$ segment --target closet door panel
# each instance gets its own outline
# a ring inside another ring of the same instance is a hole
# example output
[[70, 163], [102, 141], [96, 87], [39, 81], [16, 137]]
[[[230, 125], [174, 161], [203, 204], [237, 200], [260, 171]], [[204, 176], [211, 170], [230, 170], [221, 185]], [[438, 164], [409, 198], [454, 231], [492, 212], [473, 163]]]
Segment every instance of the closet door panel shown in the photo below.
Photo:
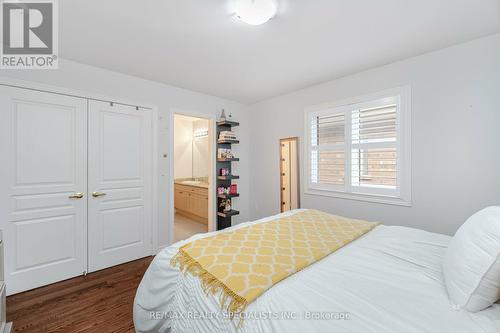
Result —
[[289, 155], [290, 163], [289, 171], [290, 177], [290, 208], [291, 210], [299, 208], [299, 172], [298, 149], [298, 139], [294, 139], [289, 141], [290, 149], [290, 157]]
[[2, 157], [1, 176], [0, 227], [4, 230], [5, 252], [5, 274], [7, 285], [7, 294], [12, 294], [79, 275], [86, 271], [87, 213], [86, 191], [87, 187], [87, 101], [83, 99], [24, 89], [0, 86], [0, 95], [1, 151]]
[[89, 270], [94, 271], [147, 256], [151, 254], [151, 236], [152, 214], [151, 190], [152, 166], [152, 142], [151, 111], [147, 109], [137, 109], [133, 107], [96, 101], [89, 101], [89, 191], [96, 193], [89, 195]]
[[283, 212], [291, 210], [290, 203], [290, 190], [291, 192], [290, 185], [290, 142], [286, 140], [282, 140], [281, 143], [281, 176], [280, 174], [281, 180], [281, 212]]

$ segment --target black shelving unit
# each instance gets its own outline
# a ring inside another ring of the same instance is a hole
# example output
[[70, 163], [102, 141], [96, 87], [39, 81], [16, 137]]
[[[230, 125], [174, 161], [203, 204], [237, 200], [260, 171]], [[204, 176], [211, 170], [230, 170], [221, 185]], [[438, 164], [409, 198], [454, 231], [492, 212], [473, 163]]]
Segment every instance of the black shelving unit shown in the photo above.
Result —
[[239, 123], [234, 121], [224, 120], [222, 120], [217, 122], [217, 126], [231, 127], [235, 127], [239, 126]]
[[241, 178], [237, 175], [228, 175], [224, 176], [217, 176], [218, 180], [233, 180], [233, 179], [235, 180]]
[[220, 217], [219, 218], [227, 219], [228, 218], [230, 219], [232, 216], [237, 215], [240, 213], [240, 212], [236, 210], [230, 210], [232, 211], [224, 212], [219, 212], [216, 214]]
[[239, 197], [239, 193], [234, 193], [236, 194], [219, 194], [218, 193], [217, 198], [224, 199]]
[[[217, 184], [216, 189], [220, 186], [228, 187], [232, 184], [232, 180], [238, 179], [241, 177], [232, 174], [232, 163], [241, 160], [238, 158], [217, 158]], [[232, 216], [238, 215], [240, 212], [233, 209], [230, 211], [224, 212], [219, 206], [222, 200], [231, 199], [231, 205], [233, 198], [239, 197], [239, 193], [234, 194], [227, 194], [221, 195], [217, 194], [217, 230], [221, 230], [231, 226]], [[219, 148], [231, 149], [231, 145], [239, 143], [239, 140], [218, 140], [220, 132], [230, 130], [234, 127], [239, 126], [239, 122], [225, 120], [217, 122], [217, 153]], [[221, 176], [220, 173], [221, 168], [229, 168], [229, 175]]]
[[229, 159], [225, 158], [221, 158], [216, 160], [218, 161], [216, 162], [236, 162], [240, 160], [239, 158], [233, 158]]
[[221, 144], [238, 144], [239, 142], [239, 140], [218, 140], [218, 143]]

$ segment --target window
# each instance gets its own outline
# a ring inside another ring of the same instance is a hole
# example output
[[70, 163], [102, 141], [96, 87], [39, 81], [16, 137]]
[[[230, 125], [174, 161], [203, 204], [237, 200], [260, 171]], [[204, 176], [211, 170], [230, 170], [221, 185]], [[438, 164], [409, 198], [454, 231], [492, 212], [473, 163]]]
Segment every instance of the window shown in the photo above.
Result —
[[393, 90], [340, 103], [311, 107], [306, 110], [307, 131], [307, 176], [308, 184], [306, 193], [327, 195], [378, 202], [410, 205], [411, 195], [411, 186], [410, 101], [409, 88], [399, 88]]

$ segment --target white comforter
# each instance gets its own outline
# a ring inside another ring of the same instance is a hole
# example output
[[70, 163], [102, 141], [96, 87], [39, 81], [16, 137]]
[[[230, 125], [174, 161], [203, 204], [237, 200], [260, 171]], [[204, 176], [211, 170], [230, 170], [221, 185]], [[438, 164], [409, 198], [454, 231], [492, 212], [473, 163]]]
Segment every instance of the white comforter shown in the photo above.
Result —
[[[157, 255], [145, 275], [138, 289], [134, 304], [134, 321], [137, 332], [206, 333], [224, 332], [257, 333], [279, 332], [362, 333], [368, 332], [389, 333], [431, 332], [442, 333], [500, 333], [500, 303], [478, 313], [453, 310], [449, 303], [441, 271], [442, 258], [450, 237], [405, 227], [379, 226], [367, 234], [318, 262], [280, 282], [248, 306], [242, 327], [237, 328], [238, 321], [227, 319], [220, 308], [217, 297], [207, 295], [202, 291], [199, 280], [189, 275], [180, 274], [178, 269], [170, 267], [170, 258], [177, 253], [178, 248], [189, 241], [212, 234], [197, 235], [166, 248]], [[264, 223], [285, 214], [275, 216], [254, 222], [241, 224], [230, 229], [240, 228], [252, 223]]]

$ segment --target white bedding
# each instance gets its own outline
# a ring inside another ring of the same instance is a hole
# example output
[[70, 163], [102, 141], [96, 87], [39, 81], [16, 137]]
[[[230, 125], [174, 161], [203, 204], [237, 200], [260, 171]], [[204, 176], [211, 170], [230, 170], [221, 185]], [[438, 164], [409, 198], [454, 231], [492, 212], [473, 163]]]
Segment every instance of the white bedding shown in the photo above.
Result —
[[[134, 304], [134, 321], [137, 332], [206, 333], [225, 332], [256, 333], [280, 332], [361, 333], [369, 332], [392, 333], [429, 332], [444, 333], [500, 333], [500, 303], [476, 313], [454, 310], [450, 305], [442, 275], [442, 259], [450, 237], [405, 227], [379, 226], [372, 231], [318, 262], [280, 282], [248, 306], [242, 327], [237, 329], [238, 321], [227, 319], [220, 308], [217, 297], [205, 295], [197, 278], [179, 273], [179, 269], [170, 267], [170, 258], [177, 253], [178, 248], [191, 240], [212, 235], [212, 233], [197, 235], [166, 248], [158, 254], [145, 274], [137, 292]], [[264, 223], [277, 217], [298, 212], [293, 211], [257, 221], [241, 224], [225, 231], [255, 223]]]

